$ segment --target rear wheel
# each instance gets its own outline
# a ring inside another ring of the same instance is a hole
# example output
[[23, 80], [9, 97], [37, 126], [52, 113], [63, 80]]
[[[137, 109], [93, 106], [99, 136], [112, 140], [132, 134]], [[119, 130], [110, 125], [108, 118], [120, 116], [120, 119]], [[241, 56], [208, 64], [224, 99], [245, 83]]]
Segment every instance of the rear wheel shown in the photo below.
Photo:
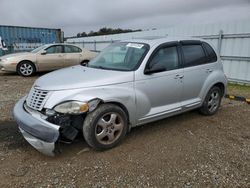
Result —
[[26, 77], [33, 75], [35, 72], [36, 71], [35, 68], [34, 64], [28, 61], [24, 61], [20, 63], [19, 63], [17, 67], [17, 71], [19, 75]]
[[211, 88], [207, 94], [207, 95], [204, 101], [203, 105], [199, 110], [201, 114], [206, 115], [211, 115], [215, 114], [218, 110], [220, 106], [222, 96], [222, 92], [220, 88], [216, 86], [215, 86]]
[[111, 104], [102, 104], [94, 111], [88, 114], [84, 122], [83, 129], [83, 134], [85, 139], [88, 144], [89, 145], [95, 149], [100, 150], [109, 149], [117, 145], [125, 136], [127, 131], [128, 125], [127, 116], [125, 112], [118, 106]]

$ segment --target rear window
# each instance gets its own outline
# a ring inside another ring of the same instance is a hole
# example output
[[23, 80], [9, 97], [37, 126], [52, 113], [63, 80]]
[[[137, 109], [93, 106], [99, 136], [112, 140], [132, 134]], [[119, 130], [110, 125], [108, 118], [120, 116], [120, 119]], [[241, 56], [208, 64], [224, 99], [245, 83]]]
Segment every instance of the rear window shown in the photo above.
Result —
[[204, 51], [201, 45], [199, 44], [195, 44], [191, 45], [184, 45], [182, 46], [184, 58], [184, 67], [187, 67], [194, 66], [206, 63], [206, 56]]
[[208, 63], [216, 62], [217, 60], [217, 56], [215, 52], [211, 46], [207, 43], [204, 42], [203, 45], [206, 51], [208, 60]]

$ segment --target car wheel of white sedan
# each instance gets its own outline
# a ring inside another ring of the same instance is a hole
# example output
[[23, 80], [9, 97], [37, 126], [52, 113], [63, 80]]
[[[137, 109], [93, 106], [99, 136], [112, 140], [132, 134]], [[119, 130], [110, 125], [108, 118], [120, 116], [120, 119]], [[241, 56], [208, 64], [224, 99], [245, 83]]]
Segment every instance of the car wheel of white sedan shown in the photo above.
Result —
[[18, 74], [25, 77], [33, 75], [35, 72], [35, 67], [33, 63], [26, 61], [19, 63], [17, 67], [17, 70]]
[[95, 149], [99, 150], [108, 149], [113, 147], [117, 145], [125, 136], [127, 132], [128, 126], [128, 122], [126, 113], [118, 106], [111, 104], [102, 104], [94, 111], [88, 114], [84, 122], [83, 129], [83, 134], [85, 139], [88, 144], [89, 145]]

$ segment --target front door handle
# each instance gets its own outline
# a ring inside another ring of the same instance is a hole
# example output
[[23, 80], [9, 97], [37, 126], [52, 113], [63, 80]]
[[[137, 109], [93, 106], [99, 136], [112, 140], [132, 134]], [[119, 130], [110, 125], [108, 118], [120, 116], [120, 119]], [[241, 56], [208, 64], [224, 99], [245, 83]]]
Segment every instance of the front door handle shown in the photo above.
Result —
[[211, 69], [206, 69], [206, 72], [209, 73], [213, 72], [213, 70]]

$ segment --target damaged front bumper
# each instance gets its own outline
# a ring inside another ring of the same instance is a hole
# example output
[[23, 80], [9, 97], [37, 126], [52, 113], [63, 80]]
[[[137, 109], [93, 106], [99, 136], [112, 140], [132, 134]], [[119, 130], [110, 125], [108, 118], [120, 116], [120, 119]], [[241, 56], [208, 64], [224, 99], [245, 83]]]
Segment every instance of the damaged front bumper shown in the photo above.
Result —
[[55, 147], [60, 135], [59, 130], [60, 126], [50, 123], [42, 118], [42, 116], [38, 114], [32, 114], [26, 110], [24, 108], [25, 98], [27, 97], [25, 97], [18, 101], [18, 102], [15, 106], [13, 111], [14, 117], [24, 138], [36, 149], [42, 153], [49, 156], [53, 156], [55, 155], [56, 147]]

